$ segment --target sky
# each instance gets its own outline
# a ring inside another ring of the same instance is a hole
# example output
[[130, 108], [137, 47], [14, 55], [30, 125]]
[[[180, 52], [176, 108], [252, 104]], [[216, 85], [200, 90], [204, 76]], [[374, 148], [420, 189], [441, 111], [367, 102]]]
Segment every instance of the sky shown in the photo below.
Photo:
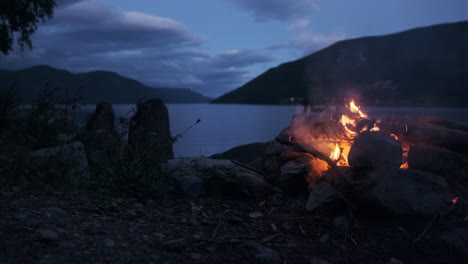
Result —
[[204, 95], [216, 97], [235, 89], [270, 68], [285, 62], [298, 59], [344, 39], [388, 34], [423, 26], [468, 20], [468, 0], [246, 0], [57, 0], [58, 5], [52, 20], [39, 25], [38, 31], [32, 37], [33, 49], [15, 47], [15, 51], [6, 56], [0, 55], [0, 69], [18, 69], [44, 64], [74, 72], [101, 70], [113, 71], [155, 87], [166, 87], [189, 88]]

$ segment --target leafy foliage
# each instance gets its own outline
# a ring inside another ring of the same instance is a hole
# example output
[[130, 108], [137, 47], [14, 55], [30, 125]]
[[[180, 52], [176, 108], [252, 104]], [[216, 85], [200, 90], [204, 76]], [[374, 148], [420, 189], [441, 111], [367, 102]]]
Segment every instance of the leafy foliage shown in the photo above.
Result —
[[0, 3], [0, 52], [6, 55], [12, 50], [13, 41], [16, 33], [19, 33], [17, 41], [21, 47], [27, 46], [31, 48], [32, 47], [31, 36], [37, 29], [37, 24], [52, 18], [56, 2], [53, 0], [2, 0]]

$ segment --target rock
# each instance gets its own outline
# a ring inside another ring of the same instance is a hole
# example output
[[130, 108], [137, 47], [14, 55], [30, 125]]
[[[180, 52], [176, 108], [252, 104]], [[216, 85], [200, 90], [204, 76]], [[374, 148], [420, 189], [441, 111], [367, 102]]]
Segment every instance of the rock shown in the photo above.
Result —
[[201, 254], [194, 252], [191, 253], [191, 257], [193, 260], [197, 260], [201, 259]]
[[412, 145], [408, 153], [408, 165], [410, 169], [417, 169], [421, 170], [430, 171], [439, 174], [444, 174], [448, 172], [458, 171], [463, 170], [464, 166], [464, 159], [461, 155], [444, 148], [438, 148], [422, 145]]
[[185, 247], [189, 242], [186, 238], [182, 238], [178, 239], [175, 239], [167, 241], [161, 243], [161, 247], [167, 250], [179, 250]]
[[254, 250], [254, 258], [260, 262], [261, 263], [277, 263], [281, 261], [281, 257], [280, 257], [279, 253], [272, 249], [264, 246], [263, 245], [251, 242], [245, 242], [244, 245], [246, 247]]
[[62, 217], [66, 215], [66, 213], [63, 209], [56, 207], [46, 207], [48, 208], [43, 208], [40, 210], [46, 213], [48, 217]]
[[152, 99], [139, 103], [138, 102], [136, 114], [131, 118], [129, 126], [128, 144], [132, 147], [135, 152], [142, 153], [146, 153], [147, 157], [156, 162], [160, 162], [173, 158], [173, 141], [170, 130], [168, 111], [162, 100], [156, 99]]
[[100, 170], [104, 170], [111, 167], [112, 165], [110, 154], [109, 152], [105, 151], [90, 151], [92, 152], [88, 152], [88, 159], [92, 167], [93, 167]]
[[56, 136], [58, 142], [62, 143], [60, 144], [65, 144], [73, 141], [76, 140], [76, 134], [70, 133], [61, 133]]
[[[271, 193], [272, 189], [270, 185], [263, 180], [262, 176], [255, 172], [238, 165], [229, 160], [222, 160], [202, 158], [183, 158], [170, 160], [161, 165], [162, 172], [173, 177], [178, 184], [178, 190], [181, 192], [180, 195], [197, 195], [203, 193], [207, 195], [212, 195], [231, 196], [247, 198], [252, 197], [261, 197]], [[203, 181], [203, 188], [202, 187], [200, 180]], [[202, 189], [205, 191], [201, 192]]]
[[115, 131], [115, 117], [113, 109], [111, 104], [105, 102], [101, 102], [97, 104], [96, 105], [95, 112], [93, 113], [91, 117], [88, 121], [86, 125], [86, 130], [90, 131], [95, 130], [100, 130]]
[[393, 168], [385, 168], [387, 169], [374, 170], [369, 173], [371, 184], [367, 186], [368, 189], [360, 189], [356, 191], [356, 195], [363, 197], [363, 204], [374, 203], [391, 213], [398, 215], [405, 215], [417, 217], [431, 217], [437, 212], [446, 211], [452, 198], [448, 185], [442, 177], [431, 173], [414, 170], [405, 170]]
[[341, 216], [334, 218], [334, 222], [335, 226], [342, 229], [346, 229], [350, 227], [351, 223], [350, 219], [346, 216]]
[[38, 231], [40, 238], [41, 239], [47, 241], [56, 241], [60, 239], [60, 237], [58, 233], [52, 230], [48, 229], [41, 229]]
[[103, 244], [105, 247], [110, 248], [114, 247], [115, 246], [115, 242], [111, 239], [107, 238], [105, 240], [104, 238]]
[[228, 150], [222, 153], [215, 154], [209, 157], [215, 159], [223, 159], [236, 160], [242, 163], [247, 164], [263, 156], [268, 147], [272, 142], [260, 142], [258, 143], [252, 143], [235, 147]]
[[320, 243], [321, 242], [322, 243], [327, 243], [325, 242], [329, 241], [330, 237], [329, 233], [327, 233], [323, 235], [319, 238]]
[[322, 182], [315, 186], [311, 191], [308, 200], [306, 204], [306, 210], [310, 212], [311, 211], [318, 210], [324, 208], [335, 207], [334, 204], [343, 202], [337, 191], [333, 186], [326, 182]]
[[371, 168], [384, 167], [390, 167], [399, 168], [402, 162], [402, 148], [400, 142], [389, 135], [382, 132], [361, 132], [355, 139], [348, 156], [348, 161], [351, 167]]
[[202, 197], [205, 193], [205, 185], [204, 181], [200, 177], [187, 175], [188, 176], [183, 176], [179, 178], [177, 185], [177, 192], [179, 196], [186, 198], [192, 199], [196, 199]]
[[466, 227], [461, 227], [452, 229], [443, 232], [435, 239], [442, 242], [450, 248], [450, 249], [455, 250], [461, 253], [468, 255], [468, 228]]
[[54, 147], [46, 148], [34, 151], [30, 155], [33, 161], [42, 165], [53, 163], [58, 161], [65, 162], [69, 165], [70, 170], [71, 170], [75, 173], [80, 174], [87, 171], [89, 167], [87, 157], [86, 157], [84, 145], [81, 142], [78, 141], [71, 143]]
[[389, 264], [403, 264], [405, 263], [395, 258], [391, 258], [388, 263]]
[[328, 264], [330, 263], [320, 258], [316, 257], [314, 257], [311, 261], [310, 263], [313, 264]]
[[309, 186], [313, 186], [317, 180], [321, 177], [323, 172], [329, 169], [329, 167], [327, 163], [310, 155], [303, 155], [300, 157], [292, 160], [288, 162], [281, 167], [280, 175], [274, 180], [274, 184], [280, 188], [284, 191], [289, 194], [304, 194], [308, 192]]
[[105, 130], [93, 130], [91, 131], [86, 131], [80, 134], [79, 138], [85, 146], [87, 153], [90, 153], [96, 151], [100, 151], [111, 152], [115, 150], [117, 146], [119, 146], [120, 142], [120, 138], [115, 131]]

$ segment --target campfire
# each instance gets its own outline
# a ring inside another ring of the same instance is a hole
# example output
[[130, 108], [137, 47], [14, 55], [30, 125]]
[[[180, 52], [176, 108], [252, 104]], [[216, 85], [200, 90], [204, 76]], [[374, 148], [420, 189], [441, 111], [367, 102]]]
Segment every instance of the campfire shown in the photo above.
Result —
[[380, 205], [388, 211], [399, 214], [420, 215], [430, 215], [455, 205], [459, 198], [453, 193], [457, 186], [463, 186], [467, 179], [465, 171], [466, 149], [460, 149], [459, 145], [466, 145], [466, 126], [460, 125], [434, 118], [409, 117], [382, 121], [371, 117], [354, 99], [348, 99], [343, 106], [329, 106], [324, 109], [310, 111], [294, 116], [289, 126], [281, 132], [276, 139], [276, 143], [267, 151], [269, 156], [265, 162], [268, 180], [290, 194], [311, 192], [309, 200], [314, 204], [321, 200], [316, 195], [329, 192], [329, 187], [323, 187], [324, 182], [335, 187], [339, 185], [350, 199]]

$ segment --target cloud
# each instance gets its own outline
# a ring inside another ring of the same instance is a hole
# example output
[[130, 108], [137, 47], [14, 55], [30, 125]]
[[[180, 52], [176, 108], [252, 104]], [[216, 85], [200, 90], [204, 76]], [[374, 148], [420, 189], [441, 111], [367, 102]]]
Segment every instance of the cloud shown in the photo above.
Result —
[[306, 29], [309, 26], [310, 22], [308, 19], [298, 19], [289, 25], [287, 29], [289, 31], [302, 31]]
[[349, 37], [344, 34], [338, 33], [334, 33], [327, 35], [315, 33], [307, 31], [308, 32], [302, 32], [295, 37], [295, 38], [290, 41], [283, 43], [274, 44], [269, 47], [271, 49], [292, 49], [300, 51], [303, 55], [307, 55], [314, 52], [326, 47], [332, 44], [345, 39]]
[[318, 9], [318, 4], [317, 6], [316, 0], [229, 0], [234, 2], [249, 11], [253, 14], [257, 21], [280, 20], [293, 20], [299, 17], [309, 16], [310, 14]]
[[247, 50], [234, 50], [213, 54], [209, 53], [203, 48], [206, 38], [195, 33], [181, 23], [171, 19], [137, 12], [127, 12], [112, 8], [97, 1], [62, 1], [63, 5], [57, 9], [53, 20], [40, 26], [38, 31], [33, 37], [33, 50], [26, 49], [22, 52], [18, 49], [9, 55], [0, 58], [0, 68], [17, 69], [40, 64], [46, 64], [76, 72], [83, 72], [95, 70], [110, 70], [155, 86], [161, 86], [191, 88], [207, 95], [216, 96], [238, 87], [249, 77], [249, 66], [273, 61], [277, 59], [261, 51]]

